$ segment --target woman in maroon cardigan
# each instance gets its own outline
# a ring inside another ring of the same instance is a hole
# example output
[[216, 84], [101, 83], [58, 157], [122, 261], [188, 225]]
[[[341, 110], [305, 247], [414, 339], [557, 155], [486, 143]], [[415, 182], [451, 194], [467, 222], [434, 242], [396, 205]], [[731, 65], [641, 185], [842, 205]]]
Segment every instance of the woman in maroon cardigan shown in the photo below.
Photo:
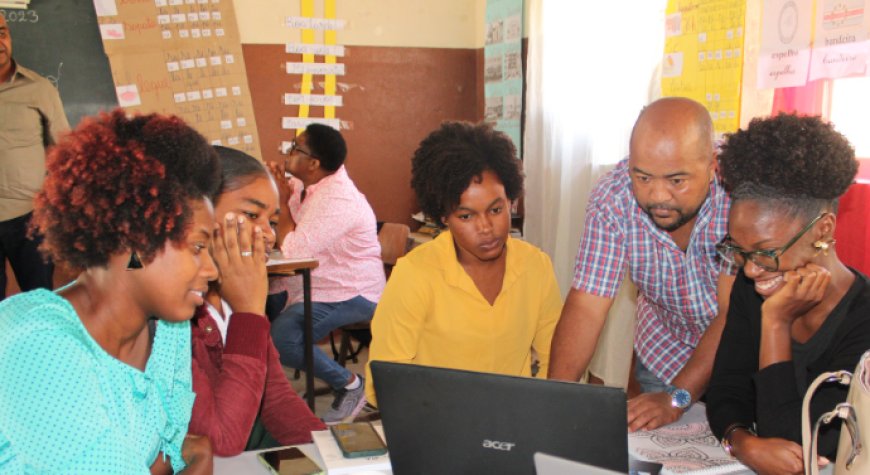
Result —
[[275, 242], [274, 226], [278, 213], [278, 191], [267, 169], [253, 157], [229, 148], [216, 147], [223, 167], [221, 188], [213, 200], [218, 226], [212, 254], [220, 272], [220, 279], [212, 284], [203, 304], [192, 319], [193, 387], [196, 396], [189, 430], [210, 437], [215, 455], [232, 456], [244, 450], [311, 442], [311, 430], [322, 430], [326, 427], [308, 408], [287, 380], [270, 337], [270, 323], [263, 313], [268, 289], [265, 261], [268, 251]]

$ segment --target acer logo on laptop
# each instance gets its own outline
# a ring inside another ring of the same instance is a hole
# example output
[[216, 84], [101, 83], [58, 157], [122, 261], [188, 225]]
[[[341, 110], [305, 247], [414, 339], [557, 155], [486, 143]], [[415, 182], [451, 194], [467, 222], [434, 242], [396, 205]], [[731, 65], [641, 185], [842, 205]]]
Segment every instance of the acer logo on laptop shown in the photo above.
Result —
[[483, 448], [499, 450], [506, 451], [510, 451], [516, 444], [511, 442], [495, 441], [484, 439], [482, 444]]

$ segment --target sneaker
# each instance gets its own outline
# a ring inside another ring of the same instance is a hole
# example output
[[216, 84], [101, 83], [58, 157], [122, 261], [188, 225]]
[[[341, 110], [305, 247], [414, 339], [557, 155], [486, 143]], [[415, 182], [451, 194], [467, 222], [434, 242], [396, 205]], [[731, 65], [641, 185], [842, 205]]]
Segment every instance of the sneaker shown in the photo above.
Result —
[[321, 419], [327, 424], [336, 424], [344, 422], [351, 422], [366, 404], [365, 389], [365, 380], [361, 375], [357, 375], [360, 381], [360, 385], [357, 389], [348, 390], [343, 388], [336, 391], [336, 395], [331, 407]]

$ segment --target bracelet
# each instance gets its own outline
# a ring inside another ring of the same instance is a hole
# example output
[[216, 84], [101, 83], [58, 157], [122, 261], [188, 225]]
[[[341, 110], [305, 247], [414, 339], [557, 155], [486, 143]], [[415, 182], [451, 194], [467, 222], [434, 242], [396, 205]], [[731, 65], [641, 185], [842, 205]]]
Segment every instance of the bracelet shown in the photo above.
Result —
[[733, 423], [727, 427], [721, 440], [721, 444], [725, 452], [731, 457], [735, 457], [733, 453], [733, 447], [730, 438], [733, 433], [738, 430], [744, 430], [753, 436], [757, 436], [757, 433], [752, 426], [742, 423]]

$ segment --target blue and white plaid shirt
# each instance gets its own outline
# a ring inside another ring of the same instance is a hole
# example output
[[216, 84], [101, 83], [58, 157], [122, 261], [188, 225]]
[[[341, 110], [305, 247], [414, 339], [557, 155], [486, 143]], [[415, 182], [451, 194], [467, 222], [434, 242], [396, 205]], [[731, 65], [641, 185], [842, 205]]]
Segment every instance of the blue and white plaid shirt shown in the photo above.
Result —
[[657, 227], [637, 203], [632, 192], [627, 158], [600, 179], [590, 197], [585, 223], [585, 230], [577, 255], [573, 288], [587, 293], [609, 298], [615, 297], [627, 262], [631, 278], [639, 290], [634, 348], [642, 363], [664, 382], [670, 383], [686, 363], [707, 327], [717, 313], [717, 282], [720, 271], [733, 273], [733, 269], [719, 259], [715, 247], [726, 235], [730, 200], [718, 181], [714, 180], [708, 196], [699, 211], [687, 249], [684, 253], [673, 241], [669, 234]]

